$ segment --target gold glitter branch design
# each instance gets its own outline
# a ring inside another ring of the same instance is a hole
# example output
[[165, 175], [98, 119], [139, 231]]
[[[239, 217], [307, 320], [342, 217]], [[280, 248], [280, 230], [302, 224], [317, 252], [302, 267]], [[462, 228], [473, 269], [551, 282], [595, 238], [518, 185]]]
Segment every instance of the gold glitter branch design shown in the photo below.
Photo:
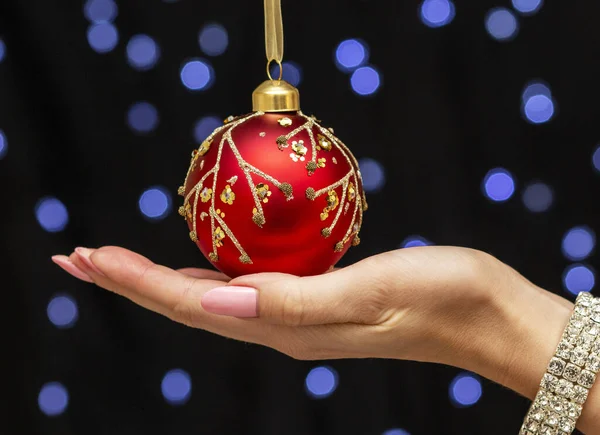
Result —
[[[298, 115], [302, 116], [307, 122], [302, 126], [297, 129], [306, 128], [309, 133], [313, 146], [311, 162], [316, 162], [317, 156], [317, 151], [312, 127], [316, 126], [320, 133], [324, 135], [343, 155], [351, 169], [345, 177], [338, 181], [328, 186], [317, 191], [310, 187], [305, 192], [307, 199], [314, 200], [320, 196], [342, 186], [342, 195], [338, 206], [339, 208], [331, 224], [321, 230], [322, 236], [326, 238], [330, 236], [338, 221], [345, 206], [349, 200], [347, 195], [350, 184], [350, 179], [353, 179], [353, 188], [358, 190], [359, 181], [362, 186], [362, 177], [359, 170], [353, 169], [358, 167], [358, 163], [354, 156], [343, 142], [333, 135], [331, 131], [320, 126], [314, 117], [308, 117], [298, 110]], [[362, 212], [367, 211], [367, 205], [366, 198], [363, 191], [361, 196], [356, 196], [351, 222], [342, 240], [337, 242], [334, 246], [334, 250], [338, 252], [342, 251], [345, 243], [351, 238], [354, 246], [358, 245], [360, 241], [358, 234], [362, 225]], [[307, 169], [310, 169], [307, 163]]]
[[[209, 213], [201, 212], [200, 217], [202, 221], [209, 215], [211, 223], [212, 251], [209, 255], [209, 259], [214, 262], [218, 261], [218, 247], [222, 246], [222, 241], [226, 235], [240, 252], [239, 262], [250, 265], [252, 261], [224, 220], [225, 214], [216, 208], [217, 182], [223, 150], [227, 143], [235, 156], [239, 166], [243, 171], [254, 200], [255, 207], [253, 211], [252, 219], [260, 228], [266, 223], [261, 202], [252, 178], [252, 174], [256, 174], [271, 183], [281, 191], [288, 201], [293, 198], [293, 190], [291, 184], [285, 182], [281, 182], [245, 161], [235, 144], [232, 137], [232, 131], [241, 124], [254, 117], [263, 115], [263, 112], [257, 112], [243, 118], [230, 119], [229, 123], [217, 129], [202, 143], [193, 157], [184, 182], [184, 186], [180, 187], [178, 191], [183, 196], [189, 176], [194, 168], [196, 154], [204, 155], [209, 149], [215, 136], [222, 131], [226, 129], [219, 143], [215, 165], [209, 170], [202, 177], [184, 198], [184, 204], [179, 211], [181, 215], [192, 219], [192, 230], [190, 234], [191, 241], [197, 242], [198, 238], [196, 231], [198, 202], [201, 197], [203, 202], [210, 200]], [[209, 175], [213, 175], [212, 189], [208, 189], [204, 184]], [[237, 175], [226, 181], [233, 185], [237, 180]], [[228, 184], [229, 193], [233, 194]], [[193, 206], [190, 205], [193, 196]], [[221, 199], [226, 202], [222, 194]]]
[[[264, 112], [256, 112], [245, 117], [235, 118], [228, 118], [225, 125], [218, 128], [208, 137], [192, 155], [192, 160], [184, 182], [178, 191], [180, 195], [184, 195], [188, 179], [195, 167], [197, 158], [207, 153], [216, 135], [225, 130], [218, 145], [216, 162], [212, 169], [208, 170], [184, 198], [184, 205], [178, 210], [181, 215], [192, 220], [191, 240], [197, 243], [197, 212], [199, 198], [204, 202], [210, 201], [209, 213], [201, 212], [200, 217], [201, 221], [210, 216], [211, 228], [212, 250], [209, 254], [209, 259], [214, 262], [218, 261], [218, 250], [224, 238], [228, 237], [240, 253], [239, 261], [250, 265], [252, 261], [224, 220], [226, 214], [216, 207], [217, 183], [222, 155], [225, 145], [229, 146], [243, 172], [253, 197], [254, 205], [252, 212], [252, 221], [261, 228], [266, 222], [262, 202], [267, 202], [265, 190], [260, 193], [252, 178], [253, 174], [259, 176], [279, 189], [289, 201], [294, 198], [292, 185], [278, 180], [245, 161], [232, 138], [232, 132], [236, 127], [257, 116], [263, 116]], [[324, 148], [328, 151], [333, 146], [340, 151], [351, 169], [342, 179], [317, 191], [310, 187], [305, 191], [306, 199], [313, 200], [325, 194], [328, 194], [328, 206], [324, 211], [326, 218], [330, 210], [338, 209], [330, 225], [321, 230], [322, 237], [329, 237], [343, 213], [347, 213], [351, 202], [355, 201], [350, 224], [342, 240], [333, 245], [336, 252], [342, 251], [345, 244], [351, 239], [354, 246], [360, 242], [358, 234], [362, 225], [362, 212], [368, 210], [364, 191], [360, 197], [355, 194], [362, 180], [357, 161], [344, 143], [333, 135], [333, 130], [321, 127], [315, 117], [308, 117], [298, 110], [297, 114], [307, 121], [286, 135], [276, 138], [280, 151], [289, 146], [288, 141], [302, 131], [306, 130], [311, 143], [311, 157], [306, 166], [309, 177], [319, 168], [324, 166], [325, 159], [318, 159], [318, 151]], [[221, 195], [221, 200], [229, 205], [236, 197], [230, 186], [236, 183], [238, 176], [227, 179], [228, 184]], [[213, 174], [212, 189], [205, 186], [205, 181]], [[342, 185], [342, 194], [340, 200], [334, 190]], [[318, 144], [313, 131], [314, 125], [320, 133]], [[204, 159], [200, 163], [200, 171], [203, 167]], [[307, 149], [302, 146], [305, 154]], [[334, 165], [336, 160], [332, 158]]]
[[232, 128], [224, 134], [237, 160], [240, 167], [244, 173], [254, 200], [255, 206], [252, 218], [254, 223], [260, 227], [262, 227], [266, 222], [260, 199], [259, 198], [251, 174], [255, 174], [270, 182], [274, 185], [283, 193], [287, 200], [293, 199], [293, 190], [291, 184], [287, 183], [282, 183], [255, 167], [246, 162], [241, 155], [234, 142], [231, 135]]

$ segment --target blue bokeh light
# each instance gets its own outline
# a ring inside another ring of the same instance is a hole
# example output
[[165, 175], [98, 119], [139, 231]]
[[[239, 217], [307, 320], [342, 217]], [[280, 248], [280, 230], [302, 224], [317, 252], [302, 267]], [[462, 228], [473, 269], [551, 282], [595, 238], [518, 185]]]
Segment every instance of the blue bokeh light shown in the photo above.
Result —
[[50, 382], [43, 385], [38, 396], [38, 405], [41, 411], [48, 416], [56, 416], [62, 414], [67, 408], [69, 400], [69, 395], [67, 390], [60, 382]]
[[6, 47], [5, 43], [1, 38], [0, 40], [0, 61], [1, 63], [4, 59], [6, 54]]
[[47, 231], [52, 233], [62, 231], [67, 225], [69, 221], [69, 217], [67, 209], [61, 201], [53, 197], [44, 197], [35, 205], [35, 214], [38, 221], [42, 228]]
[[139, 102], [132, 105], [129, 109], [127, 115], [127, 123], [132, 130], [138, 133], [146, 133], [150, 132], [156, 128], [159, 122], [159, 117], [157, 109], [151, 104], [147, 102]]
[[562, 254], [568, 259], [572, 261], [577, 261], [585, 259], [591, 254], [595, 247], [596, 238], [593, 230], [586, 226], [576, 226], [578, 227], [571, 228], [564, 236], [562, 240]]
[[118, 8], [116, 4], [113, 0], [88, 0], [84, 5], [84, 14], [87, 19], [93, 23], [97, 23], [112, 22], [116, 17], [118, 13]]
[[[282, 79], [297, 87], [300, 85], [302, 78], [302, 72], [301, 68], [297, 63], [293, 62], [283, 62], [283, 72]], [[279, 65], [274, 65], [271, 69], [271, 76], [276, 80], [279, 76], [280, 72]]]
[[476, 404], [480, 399], [482, 395], [482, 386], [480, 380], [474, 375], [467, 373], [461, 373], [454, 378], [449, 387], [449, 394], [451, 402], [458, 407], [467, 407]]
[[170, 213], [172, 201], [171, 200], [171, 196], [167, 189], [160, 186], [156, 186], [148, 189], [142, 193], [138, 202], [139, 208], [142, 214], [147, 218], [154, 221], [163, 219]]
[[127, 57], [129, 65], [133, 67], [134, 69], [143, 71], [148, 70], [155, 66], [160, 56], [160, 50], [154, 39], [147, 35], [143, 34], [139, 34], [132, 37], [128, 43], [126, 49]]
[[522, 94], [522, 103], [524, 104], [532, 97], [538, 95], [542, 95], [551, 98], [552, 96], [551, 90], [547, 84], [540, 81], [530, 81], [525, 87]]
[[8, 142], [4, 133], [1, 129], [0, 131], [0, 159], [1, 159], [5, 156], [8, 151]]
[[317, 399], [329, 397], [336, 389], [338, 385], [338, 376], [336, 371], [331, 367], [321, 366], [312, 369], [308, 374], [305, 381], [305, 387], [308, 395]]
[[204, 26], [199, 35], [199, 43], [200, 47], [205, 54], [211, 56], [218, 56], [222, 54], [227, 50], [229, 42], [228, 32], [222, 25], [215, 23], [211, 24]]
[[590, 267], [580, 264], [574, 264], [569, 266], [568, 266], [563, 274], [563, 285], [566, 290], [575, 295], [583, 291], [589, 292], [595, 287], [595, 273]]
[[87, 37], [89, 45], [98, 53], [106, 53], [112, 51], [117, 45], [119, 38], [118, 32], [116, 28], [113, 24], [104, 21], [103, 23], [93, 24], [88, 28]]
[[181, 405], [186, 403], [190, 399], [192, 388], [191, 377], [187, 372], [181, 369], [174, 369], [167, 372], [164, 376], [161, 383], [161, 390], [164, 397], [167, 402], [173, 405]]
[[182, 68], [180, 74], [181, 80], [185, 87], [193, 91], [209, 89], [214, 81], [214, 72], [209, 62], [205, 60], [196, 59], [187, 62]]
[[449, 0], [424, 0], [421, 4], [419, 10], [421, 20], [426, 25], [433, 28], [440, 27], [449, 24], [454, 19], [455, 13], [455, 7], [453, 2]]
[[376, 160], [369, 158], [363, 158], [359, 160], [359, 169], [361, 173], [363, 181], [363, 187], [366, 193], [375, 193], [381, 190], [385, 184], [385, 171], [382, 165]]
[[528, 98], [523, 105], [523, 114], [526, 120], [533, 124], [539, 124], [547, 122], [554, 116], [555, 104], [553, 100], [550, 96], [543, 94], [536, 94]]
[[539, 11], [543, 4], [543, 0], [512, 0], [512, 4], [515, 9], [519, 12], [525, 15], [530, 15], [535, 13]]
[[381, 81], [379, 72], [371, 66], [364, 66], [357, 69], [352, 73], [350, 81], [353, 91], [360, 96], [366, 96], [375, 94], [380, 87]]
[[53, 298], [49, 303], [47, 307], [47, 314], [50, 321], [59, 328], [68, 328], [74, 325], [78, 318], [78, 308], [76, 302], [72, 297], [65, 295], [61, 295]]
[[223, 125], [221, 119], [215, 116], [205, 116], [200, 119], [195, 123], [193, 133], [195, 141], [200, 144], [217, 128]]
[[[595, 169], [600, 172], [600, 146], [598, 146], [592, 155], [592, 163]], [[1, 150], [0, 148], [0, 156], [1, 158]], [[0, 132], [0, 137], [1, 135], [1, 130]], [[1, 147], [1, 141], [0, 143], [0, 147]]]
[[536, 182], [528, 185], [524, 190], [522, 196], [523, 202], [529, 211], [536, 213], [545, 212], [552, 206], [554, 195], [552, 190], [546, 183]]
[[345, 72], [351, 71], [356, 68], [361, 66], [368, 61], [368, 55], [369, 51], [367, 46], [363, 41], [356, 39], [348, 39], [341, 42], [337, 47], [335, 53], [335, 63], [339, 69]]
[[397, 428], [393, 428], [395, 429], [390, 429], [383, 432], [382, 435], [410, 435], [410, 433], [403, 429]]
[[482, 190], [486, 197], [493, 201], [498, 202], [506, 201], [511, 198], [515, 190], [515, 182], [510, 172], [502, 168], [496, 168], [489, 171], [484, 178], [482, 185]]
[[401, 248], [407, 248], [414, 247], [427, 246], [431, 245], [431, 242], [425, 238], [421, 236], [417, 235], [413, 235], [406, 237], [400, 244]]
[[495, 39], [501, 41], [505, 41], [513, 39], [518, 34], [518, 23], [514, 14], [509, 10], [505, 8], [494, 8], [487, 13], [485, 20], [485, 26], [488, 33]]

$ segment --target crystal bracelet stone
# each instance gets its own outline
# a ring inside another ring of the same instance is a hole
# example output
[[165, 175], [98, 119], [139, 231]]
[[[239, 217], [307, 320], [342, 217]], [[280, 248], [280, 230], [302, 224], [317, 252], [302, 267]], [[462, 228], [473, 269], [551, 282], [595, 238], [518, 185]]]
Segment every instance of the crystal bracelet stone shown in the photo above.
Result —
[[520, 431], [520, 435], [560, 435], [571, 434], [574, 430], [584, 404], [600, 370], [600, 299], [586, 292], [581, 292], [576, 299], [574, 310], [565, 329], [561, 339], [541, 381], [539, 390], [525, 418]]

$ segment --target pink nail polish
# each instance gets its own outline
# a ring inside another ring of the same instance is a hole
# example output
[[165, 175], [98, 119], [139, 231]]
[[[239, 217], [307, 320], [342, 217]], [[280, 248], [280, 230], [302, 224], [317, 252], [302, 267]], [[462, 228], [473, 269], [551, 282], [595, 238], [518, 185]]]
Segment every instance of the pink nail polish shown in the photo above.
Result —
[[226, 286], [213, 289], [204, 294], [201, 301], [202, 307], [207, 311], [214, 314], [244, 318], [257, 317], [257, 306], [258, 294], [256, 290], [248, 287], [230, 286]]
[[91, 261], [90, 256], [94, 251], [94, 250], [86, 248], [80, 247], [75, 248], [75, 252], [84, 264], [93, 272], [101, 276], [107, 276]]
[[93, 283], [93, 280], [84, 272], [80, 269], [73, 263], [71, 261], [67, 256], [61, 255], [57, 255], [52, 257], [52, 261], [55, 263], [68, 273], [77, 278], [84, 281], [88, 282]]

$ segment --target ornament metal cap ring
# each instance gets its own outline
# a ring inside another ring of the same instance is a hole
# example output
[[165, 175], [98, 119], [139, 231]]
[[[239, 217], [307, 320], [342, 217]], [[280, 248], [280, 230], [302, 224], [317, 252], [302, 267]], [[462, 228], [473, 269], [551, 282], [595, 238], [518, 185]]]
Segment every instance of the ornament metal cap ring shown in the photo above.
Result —
[[284, 80], [267, 80], [255, 89], [252, 95], [253, 105], [253, 111], [258, 112], [281, 112], [296, 111], [300, 110], [299, 97], [299, 90]]
[[[252, 96], [254, 112], [291, 112], [300, 110], [298, 90], [288, 82], [282, 80], [283, 72], [282, 57], [283, 59], [283, 26], [281, 10], [281, 0], [264, 0], [265, 20], [265, 44], [267, 61], [266, 70], [269, 80], [265, 81], [254, 91]], [[273, 61], [279, 66], [279, 76], [275, 81], [271, 75], [270, 66]]]

